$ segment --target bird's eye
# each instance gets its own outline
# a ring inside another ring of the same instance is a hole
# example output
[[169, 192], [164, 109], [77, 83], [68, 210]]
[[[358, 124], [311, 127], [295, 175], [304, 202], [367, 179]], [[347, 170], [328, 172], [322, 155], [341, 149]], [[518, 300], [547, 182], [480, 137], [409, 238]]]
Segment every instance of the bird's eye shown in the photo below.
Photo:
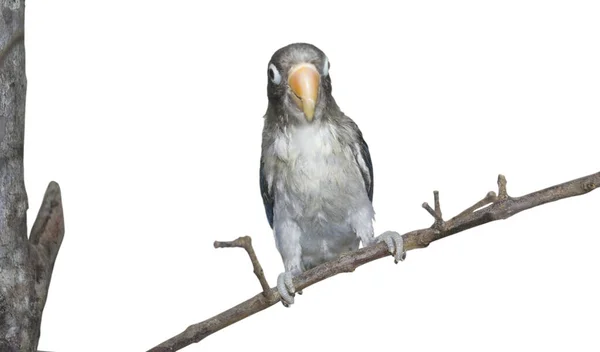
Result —
[[275, 65], [271, 63], [269, 66], [268, 71], [268, 75], [270, 79], [273, 83], [278, 85], [279, 84], [281, 83], [281, 76]]
[[325, 61], [323, 67], [323, 76], [327, 76], [330, 68], [330, 64], [327, 57], [326, 56]]

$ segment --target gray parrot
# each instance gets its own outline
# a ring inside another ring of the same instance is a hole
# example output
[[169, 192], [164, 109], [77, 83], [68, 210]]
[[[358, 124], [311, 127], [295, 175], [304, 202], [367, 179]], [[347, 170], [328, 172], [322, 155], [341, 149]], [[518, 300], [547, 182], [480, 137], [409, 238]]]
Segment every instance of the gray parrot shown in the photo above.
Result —
[[356, 124], [340, 110], [332, 95], [329, 60], [321, 50], [311, 44], [297, 43], [281, 48], [273, 54], [268, 66], [268, 106], [264, 119], [260, 168], [260, 189], [268, 221], [273, 231], [277, 248], [281, 255], [286, 271], [278, 276], [277, 288], [286, 307], [294, 302], [295, 289], [291, 277], [327, 261], [333, 260], [343, 253], [358, 249], [361, 241], [364, 247], [384, 240], [396, 262], [404, 259], [405, 254], [401, 235], [395, 232], [387, 232], [376, 238], [373, 231], [374, 210], [372, 205], [373, 193], [373, 168], [368, 146]]

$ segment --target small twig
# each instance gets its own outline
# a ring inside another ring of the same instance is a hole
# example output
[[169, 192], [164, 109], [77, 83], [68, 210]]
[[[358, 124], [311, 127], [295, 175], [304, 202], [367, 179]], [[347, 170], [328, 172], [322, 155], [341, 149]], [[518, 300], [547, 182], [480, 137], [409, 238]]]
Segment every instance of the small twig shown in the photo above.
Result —
[[439, 197], [439, 191], [436, 190], [432, 193], [434, 193], [434, 200], [435, 212], [437, 216], [437, 217], [440, 221], [444, 221], [442, 219], [442, 215]]
[[422, 205], [423, 208], [436, 220], [437, 220], [437, 215], [434, 210], [427, 202], [424, 202]]
[[473, 212], [487, 205], [492, 203], [498, 199], [495, 192], [491, 191], [487, 193], [485, 197], [470, 207], [466, 209], [460, 213], [451, 220], [453, 220], [458, 217], [460, 217]]
[[264, 272], [260, 263], [256, 255], [252, 245], [251, 238], [248, 236], [244, 236], [232, 241], [214, 241], [214, 248], [225, 248], [240, 247], [245, 249], [249, 256], [253, 266], [254, 272], [258, 279], [260, 283], [263, 290], [263, 295], [268, 298], [271, 293], [270, 287], [265, 277]]
[[442, 216], [441, 207], [439, 197], [439, 191], [433, 191], [434, 197], [434, 205], [435, 209], [432, 209], [430, 205], [426, 202], [423, 203], [422, 206], [434, 219], [434, 223], [431, 227], [440, 231], [444, 230], [445, 223]]
[[508, 199], [509, 197], [507, 193], [507, 181], [504, 175], [500, 174], [497, 181], [498, 187], [498, 199], [503, 200]]
[[[405, 233], [402, 237], [406, 251], [427, 247], [430, 243], [462, 231], [493, 221], [507, 218], [522, 211], [547, 203], [570, 197], [586, 194], [600, 186], [600, 172], [534, 192], [524, 196], [514, 198], [507, 195], [506, 188], [506, 179], [502, 176], [498, 177], [499, 191], [499, 196], [491, 202], [490, 206], [481, 209], [474, 207], [491, 199], [494, 195], [492, 191], [482, 200], [445, 223], [443, 230], [433, 227], [421, 229]], [[153, 348], [148, 352], [172, 352], [199, 341], [216, 332], [236, 322], [276, 304], [281, 299], [276, 288], [270, 288], [270, 298], [261, 293], [236, 306], [202, 322], [189, 326], [186, 330]], [[376, 244], [341, 256], [337, 259], [323, 264], [304, 272], [293, 278], [294, 287], [300, 290], [340, 273], [352, 272], [358, 267], [370, 262], [391, 255], [384, 241]], [[423, 206], [436, 220], [441, 219], [441, 211], [437, 212], [424, 202]]]

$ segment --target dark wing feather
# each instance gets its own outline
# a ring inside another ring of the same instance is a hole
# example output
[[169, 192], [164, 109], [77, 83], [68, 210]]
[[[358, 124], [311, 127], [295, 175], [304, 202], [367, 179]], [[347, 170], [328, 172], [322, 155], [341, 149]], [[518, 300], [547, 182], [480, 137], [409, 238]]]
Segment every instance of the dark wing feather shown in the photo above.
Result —
[[[368, 196], [369, 199], [372, 203], [373, 197], [373, 188], [374, 184], [373, 173], [373, 167], [371, 158], [368, 146], [360, 133], [358, 136], [359, 144], [359, 148], [357, 151], [356, 160], [359, 166], [362, 175]], [[364, 166], [360, 161], [359, 157], [364, 161]]]
[[272, 192], [269, 191], [268, 187], [268, 183], [263, 170], [264, 165], [261, 159], [260, 168], [260, 188], [264, 206], [266, 214], [270, 227], [273, 228], [273, 220], [274, 198]]

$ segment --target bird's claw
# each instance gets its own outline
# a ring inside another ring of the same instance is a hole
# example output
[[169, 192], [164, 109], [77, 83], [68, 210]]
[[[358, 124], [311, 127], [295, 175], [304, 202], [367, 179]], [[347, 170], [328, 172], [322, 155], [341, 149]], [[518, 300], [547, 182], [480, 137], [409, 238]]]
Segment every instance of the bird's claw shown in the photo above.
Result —
[[293, 284], [293, 278], [291, 272], [284, 272], [279, 275], [277, 281], [277, 288], [279, 293], [281, 297], [281, 301], [285, 307], [291, 306], [294, 302], [294, 298], [296, 290]]
[[382, 234], [376, 238], [376, 242], [385, 242], [388, 247], [389, 252], [393, 255], [396, 265], [399, 261], [403, 261], [406, 257], [406, 253], [404, 249], [403, 238], [399, 233], [392, 231], [387, 231]]

